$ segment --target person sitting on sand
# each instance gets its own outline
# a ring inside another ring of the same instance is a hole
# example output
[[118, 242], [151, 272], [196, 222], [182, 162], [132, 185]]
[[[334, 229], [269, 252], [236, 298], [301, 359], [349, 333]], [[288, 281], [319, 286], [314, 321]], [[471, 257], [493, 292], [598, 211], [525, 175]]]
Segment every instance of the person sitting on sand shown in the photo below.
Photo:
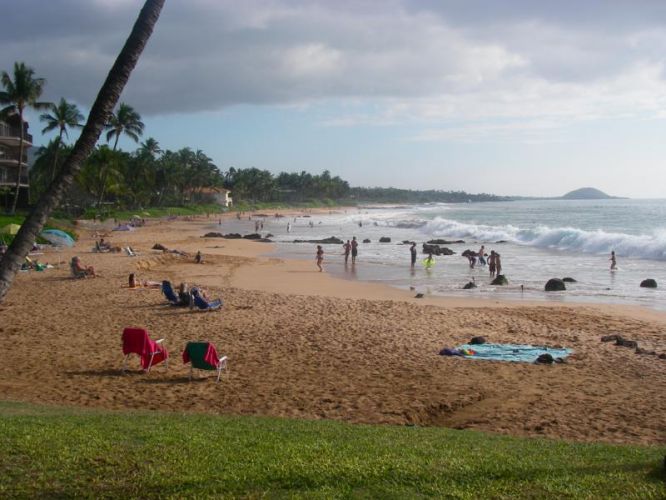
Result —
[[197, 251], [195, 258], [195, 262], [198, 264], [203, 264], [203, 257], [200, 251]]
[[322, 272], [323, 270], [322, 264], [324, 259], [324, 253], [323, 249], [321, 245], [317, 245], [316, 258], [316, 264], [319, 269], [319, 272]]
[[611, 262], [610, 270], [612, 271], [617, 269], [617, 265], [615, 251], [612, 251], [609, 259]]
[[76, 277], [95, 277], [97, 276], [93, 266], [86, 266], [82, 264], [78, 256], [74, 256], [71, 261], [71, 265], [72, 271]]

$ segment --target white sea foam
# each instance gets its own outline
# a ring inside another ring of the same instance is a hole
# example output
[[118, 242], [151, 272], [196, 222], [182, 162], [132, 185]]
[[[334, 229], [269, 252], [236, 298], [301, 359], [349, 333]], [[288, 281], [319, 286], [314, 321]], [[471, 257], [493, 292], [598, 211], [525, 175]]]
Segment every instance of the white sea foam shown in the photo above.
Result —
[[482, 242], [492, 242], [503, 240], [521, 245], [527, 245], [542, 248], [550, 248], [574, 252], [595, 253], [609, 253], [612, 249], [620, 256], [666, 261], [666, 232], [662, 230], [656, 231], [648, 235], [634, 235], [601, 231], [588, 231], [572, 227], [551, 228], [546, 226], [538, 226], [534, 228], [522, 228], [510, 225], [496, 227], [485, 225], [463, 223], [438, 217], [427, 223], [422, 229], [423, 232], [434, 237], [474, 240]]

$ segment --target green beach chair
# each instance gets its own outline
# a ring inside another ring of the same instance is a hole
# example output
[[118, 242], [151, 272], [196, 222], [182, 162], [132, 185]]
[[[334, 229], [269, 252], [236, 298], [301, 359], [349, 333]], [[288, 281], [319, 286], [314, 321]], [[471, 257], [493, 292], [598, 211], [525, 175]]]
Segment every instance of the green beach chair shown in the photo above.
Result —
[[220, 379], [222, 370], [227, 368], [228, 356], [219, 356], [216, 351], [215, 346], [209, 342], [198, 342], [188, 342], [183, 353], [183, 362], [191, 364], [189, 380], [192, 380], [194, 368], [201, 370], [213, 371], [217, 371], [217, 383]]

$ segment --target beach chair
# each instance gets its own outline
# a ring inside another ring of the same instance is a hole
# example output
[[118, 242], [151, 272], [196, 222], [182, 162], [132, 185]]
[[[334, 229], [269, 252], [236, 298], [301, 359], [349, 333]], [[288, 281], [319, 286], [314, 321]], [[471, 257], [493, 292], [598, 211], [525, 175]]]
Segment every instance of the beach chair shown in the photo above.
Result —
[[171, 284], [169, 280], [163, 280], [162, 283], [161, 289], [166, 298], [171, 305], [180, 305], [180, 300], [178, 296], [174, 291]]
[[83, 270], [79, 270], [75, 264], [73, 260], [70, 263], [70, 268], [72, 277], [76, 279], [81, 279], [86, 278], [86, 272]]
[[123, 354], [125, 355], [121, 371], [125, 373], [127, 366], [127, 362], [130, 355], [135, 354], [140, 357], [142, 368], [149, 374], [151, 367], [163, 361], [165, 362], [165, 369], [168, 369], [168, 352], [165, 346], [165, 339], [152, 340], [146, 330], [142, 328], [127, 327], [123, 330], [122, 337]]
[[206, 310], [210, 311], [218, 309], [222, 307], [222, 299], [217, 299], [213, 301], [208, 301], [202, 297], [197, 288], [193, 288], [191, 291], [193, 301], [193, 305], [200, 310]]
[[133, 250], [130, 246], [127, 246], [125, 249], [126, 254], [131, 257], [134, 257], [139, 255], [138, 253]]
[[201, 370], [213, 371], [217, 371], [217, 383], [220, 379], [222, 370], [227, 368], [228, 356], [219, 356], [216, 351], [215, 346], [209, 342], [188, 342], [182, 355], [184, 364], [191, 363], [189, 379], [192, 380], [194, 368]]

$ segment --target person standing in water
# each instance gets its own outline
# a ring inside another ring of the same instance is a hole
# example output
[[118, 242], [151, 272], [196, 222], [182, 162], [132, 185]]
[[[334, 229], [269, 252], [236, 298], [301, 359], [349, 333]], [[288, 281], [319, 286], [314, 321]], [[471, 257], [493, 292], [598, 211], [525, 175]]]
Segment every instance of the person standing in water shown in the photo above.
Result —
[[324, 253], [323, 249], [321, 245], [317, 245], [316, 258], [316, 264], [319, 269], [319, 273], [323, 271], [323, 269], [322, 265], [324, 257]]
[[349, 257], [351, 249], [351, 244], [349, 240], [347, 240], [347, 242], [343, 244], [343, 248], [344, 254], [345, 264], [349, 263], [348, 262]]
[[358, 243], [355, 236], [352, 239], [351, 243], [351, 247], [352, 263], [353, 265], [355, 263], [357, 255], [358, 255]]
[[410, 248], [411, 260], [411, 267], [414, 267], [416, 263], [417, 257], [417, 253], [416, 244], [417, 243], [413, 242]]
[[502, 270], [502, 266], [500, 256], [500, 254], [496, 252], [495, 254], [495, 258], [496, 274], [499, 276], [501, 274]]
[[485, 254], [485, 247], [486, 246], [482, 245], [477, 255], [478, 257], [478, 261], [480, 265], [484, 266], [486, 265]]
[[612, 251], [609, 260], [611, 261], [610, 270], [613, 271], [617, 269], [617, 265], [615, 251]]
[[496, 269], [496, 254], [494, 250], [491, 250], [489, 258], [488, 257], [488, 262], [490, 277], [493, 278], [495, 277]]

